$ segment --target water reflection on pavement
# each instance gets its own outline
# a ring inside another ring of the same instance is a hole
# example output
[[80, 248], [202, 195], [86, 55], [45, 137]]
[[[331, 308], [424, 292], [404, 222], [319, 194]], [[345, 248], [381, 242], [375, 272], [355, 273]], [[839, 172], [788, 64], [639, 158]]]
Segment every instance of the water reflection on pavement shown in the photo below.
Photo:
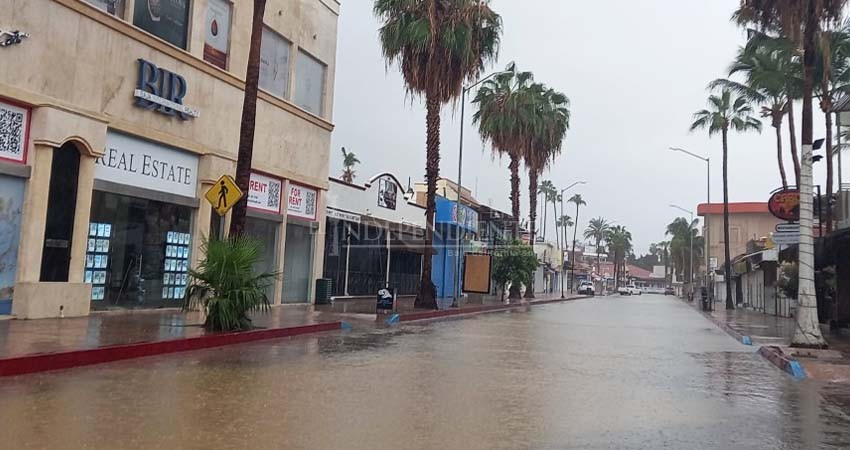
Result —
[[670, 298], [647, 296], [636, 298], [599, 298], [451, 321], [245, 345], [0, 380], [0, 448], [27, 449], [567, 449], [834, 449], [850, 447], [850, 391], [844, 386], [795, 381], [722, 332], [688, 306]]

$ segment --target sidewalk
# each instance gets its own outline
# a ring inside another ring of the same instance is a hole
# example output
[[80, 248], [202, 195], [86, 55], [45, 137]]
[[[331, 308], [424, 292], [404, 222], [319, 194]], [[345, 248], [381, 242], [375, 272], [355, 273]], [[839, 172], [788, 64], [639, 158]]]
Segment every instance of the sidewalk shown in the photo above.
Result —
[[[273, 307], [269, 313], [254, 315], [253, 319], [256, 330], [234, 333], [208, 333], [202, 328], [203, 316], [198, 312], [183, 312], [179, 310], [164, 310], [96, 312], [87, 317], [74, 318], [0, 321], [0, 376], [4, 376], [88, 365], [152, 355], [187, 351], [259, 340], [279, 338], [344, 329], [369, 329], [387, 326], [384, 321], [391, 316], [375, 315], [375, 300], [339, 300], [332, 305], [291, 305]], [[559, 294], [541, 295], [531, 302], [505, 304], [495, 299], [474, 304], [463, 304], [461, 308], [438, 311], [414, 309], [412, 298], [399, 303], [397, 322], [440, 319], [445, 317], [496, 311], [562, 301]]]
[[[850, 383], [850, 335], [843, 330], [830, 333], [826, 327], [821, 328], [830, 346], [830, 350], [798, 350], [789, 347], [796, 325], [796, 319], [774, 316], [740, 306], [734, 310], [726, 310], [722, 303], [715, 303], [715, 310], [708, 313], [700, 311], [716, 324], [736, 339], [745, 343], [749, 340], [751, 344], [759, 348], [759, 353], [780, 368], [800, 378], [805, 377], [821, 381]], [[795, 372], [795, 362], [800, 365], [804, 373]], [[691, 306], [699, 310], [699, 305], [695, 302]]]

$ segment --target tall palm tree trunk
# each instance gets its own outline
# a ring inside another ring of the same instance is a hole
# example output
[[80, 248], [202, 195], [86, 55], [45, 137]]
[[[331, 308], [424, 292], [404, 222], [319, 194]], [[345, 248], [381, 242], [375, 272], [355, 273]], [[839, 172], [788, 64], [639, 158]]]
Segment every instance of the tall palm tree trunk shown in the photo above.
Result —
[[787, 177], [783, 159], [782, 137], [781, 134], [781, 121], [777, 122], [774, 118], [774, 126], [776, 134], [777, 150], [777, 158], [781, 179], [783, 189], [788, 189]]
[[735, 309], [735, 304], [732, 294], [732, 288], [730, 238], [729, 211], [728, 184], [728, 126], [725, 126], [722, 131], [723, 156], [723, 166], [722, 170], [723, 186], [723, 197], [724, 207], [723, 211], [724, 221], [724, 241], [725, 263], [726, 310], [731, 310]]
[[800, 160], [798, 154], [795, 117], [794, 112], [793, 99], [788, 99], [788, 124], [790, 143], [790, 147], [795, 173], [795, 185], [799, 187], [800, 183], [800, 171], [801, 173]]
[[803, 79], [803, 112], [801, 132], [802, 136], [802, 150], [800, 194], [800, 223], [799, 268], [797, 325], [792, 340], [792, 346], [812, 348], [825, 348], [827, 344], [822, 335], [819, 325], [814, 277], [813, 214], [812, 144], [813, 140], [813, 111], [812, 104], [816, 59], [815, 55], [816, 47], [815, 36], [819, 25], [817, 15], [815, 14], [816, 2], [810, 0], [805, 20], [804, 36]]
[[[245, 193], [249, 192], [249, 188], [256, 120], [257, 101], [260, 67], [260, 52], [264, 12], [266, 0], [254, 0], [249, 53], [246, 71], [246, 77], [240, 131], [235, 181], [238, 187]], [[232, 237], [243, 233], [247, 211], [247, 194], [235, 204], [232, 210], [230, 228], [229, 232]]]
[[557, 204], [553, 197], [552, 203], [553, 207], [553, 218], [555, 219], [554, 226], [555, 224], [554, 229], [556, 236], [556, 245], [558, 249], [560, 249], [561, 241], [560, 243], [559, 231], [559, 227], [557, 215]]
[[[533, 251], [536, 240], [535, 231], [537, 210], [536, 212], [537, 204], [538, 176], [535, 170], [529, 170], [529, 198], [530, 209], [529, 207], [530, 221], [529, 227], [530, 235], [530, 244]], [[526, 287], [524, 298], [535, 298], [534, 293], [535, 275], [533, 272], [530, 285]]]
[[[511, 193], [510, 197], [511, 201], [512, 213], [511, 231], [513, 240], [519, 239], [520, 201], [520, 181], [519, 174], [520, 158], [512, 152], [510, 155], [510, 165], [509, 163], [510, 175]], [[516, 284], [512, 284], [509, 290], [509, 299], [520, 299], [521, 295], [520, 286]]]
[[510, 156], [510, 162], [509, 166], [510, 174], [511, 193], [510, 196], [513, 219], [511, 225], [512, 238], [515, 240], [519, 238], [520, 203], [520, 183], [519, 172], [520, 158], [512, 153]]
[[432, 280], [432, 257], [435, 252], [433, 248], [436, 186], [439, 173], [440, 156], [439, 152], [440, 140], [440, 104], [436, 95], [427, 95], [426, 101], [427, 109], [427, 115], [426, 120], [427, 124], [426, 181], [427, 185], [426, 194], [426, 217], [425, 252], [419, 294], [415, 300], [415, 308], [437, 309], [436, 296], [436, 290]]
[[601, 265], [600, 252], [601, 254], [600, 247], [601, 241], [598, 237], [596, 240], [597, 266], [597, 275], [599, 275], [601, 271]]

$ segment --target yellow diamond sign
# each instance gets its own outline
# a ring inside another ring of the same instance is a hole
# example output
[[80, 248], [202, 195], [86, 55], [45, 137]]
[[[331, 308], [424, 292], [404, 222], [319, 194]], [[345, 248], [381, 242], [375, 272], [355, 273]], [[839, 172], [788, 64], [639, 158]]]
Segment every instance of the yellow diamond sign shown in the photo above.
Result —
[[223, 216], [242, 198], [244, 194], [238, 187], [232, 177], [228, 175], [224, 175], [206, 192], [205, 197], [219, 215]]

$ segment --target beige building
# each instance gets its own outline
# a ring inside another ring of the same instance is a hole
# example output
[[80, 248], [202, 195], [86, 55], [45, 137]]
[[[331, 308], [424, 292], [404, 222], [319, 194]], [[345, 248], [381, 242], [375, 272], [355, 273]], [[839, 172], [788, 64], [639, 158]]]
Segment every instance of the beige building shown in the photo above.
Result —
[[[219, 230], [219, 219], [203, 196], [222, 174], [234, 174], [252, 15], [251, 1], [207, 0], [12, 0], [0, 9], [0, 29], [26, 32], [20, 43], [0, 47], [0, 233], [0, 309], [22, 318], [84, 315], [93, 309], [179, 307], [189, 268], [199, 262], [203, 238]], [[275, 304], [310, 302], [315, 279], [321, 276], [325, 214], [339, 3], [335, 0], [267, 0], [261, 56], [260, 85], [251, 187], [248, 231], [267, 242], [262, 269], [283, 271], [270, 294]]]
[[[751, 202], [747, 203], [729, 203], [730, 237], [730, 253], [732, 258], [747, 253], [747, 241], [769, 237], [775, 230], [775, 226], [782, 222], [769, 212], [767, 203]], [[698, 214], [703, 217], [709, 232], [709, 252], [712, 268], [721, 268], [725, 258], [724, 237], [723, 203], [698, 204]]]

